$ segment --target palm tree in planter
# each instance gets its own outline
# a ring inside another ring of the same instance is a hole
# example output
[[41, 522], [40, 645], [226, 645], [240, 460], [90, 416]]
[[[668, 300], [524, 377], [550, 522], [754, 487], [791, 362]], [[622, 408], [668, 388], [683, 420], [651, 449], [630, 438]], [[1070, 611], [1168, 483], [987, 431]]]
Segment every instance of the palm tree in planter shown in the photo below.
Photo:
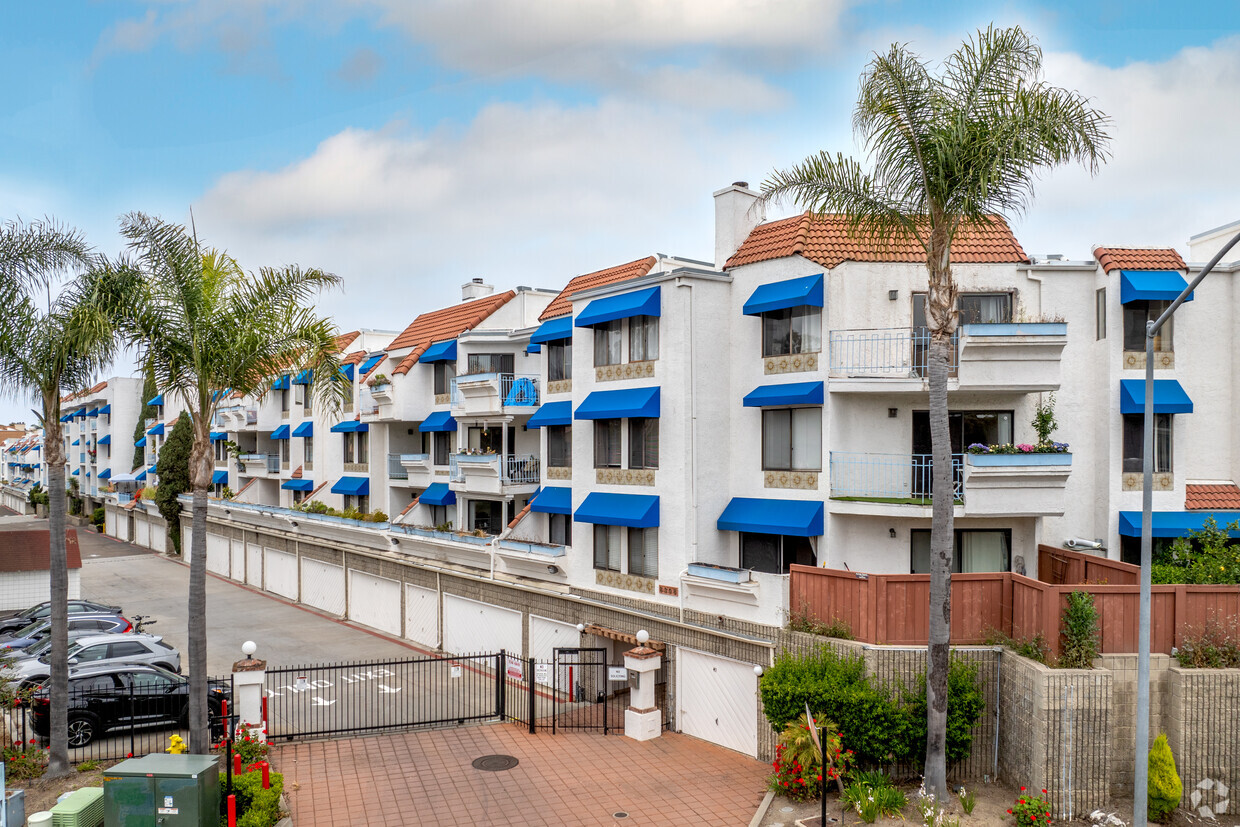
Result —
[[61, 418], [61, 392], [88, 387], [111, 360], [117, 338], [107, 317], [101, 312], [84, 277], [74, 277], [53, 297], [54, 280], [68, 269], [89, 267], [89, 250], [79, 234], [48, 223], [24, 225], [12, 223], [0, 229], [0, 389], [12, 395], [31, 395], [39, 407], [35, 412], [44, 431], [44, 455], [48, 477], [50, 615], [52, 644], [50, 664], [50, 752], [47, 773], [54, 778], [72, 771], [68, 759], [68, 579], [66, 537], [66, 467]]
[[1031, 200], [1036, 174], [1062, 164], [1078, 161], [1093, 173], [1106, 158], [1108, 119], [1079, 93], [1048, 85], [1042, 78], [1042, 51], [1023, 30], [990, 28], [967, 40], [933, 72], [924, 60], [900, 44], [873, 58], [863, 75], [853, 118], [854, 128], [873, 164], [867, 172], [856, 159], [820, 152], [786, 171], [776, 171], [763, 185], [764, 201], [794, 201], [816, 214], [843, 214], [852, 233], [878, 246], [915, 243], [925, 252], [928, 280], [926, 315], [931, 339], [928, 350], [928, 380], [933, 472], [930, 613], [928, 652], [928, 737], [925, 773], [927, 787], [943, 801], [947, 795], [945, 749], [950, 621], [950, 583], [954, 545], [953, 516], [953, 477], [947, 396], [948, 367], [957, 326], [957, 286], [951, 273], [951, 247], [956, 237], [1020, 214]]
[[329, 320], [319, 316], [309, 302], [320, 290], [338, 285], [338, 277], [320, 270], [289, 266], [246, 273], [227, 253], [203, 247], [187, 228], [139, 213], [123, 216], [120, 232], [128, 241], [128, 254], [101, 267], [96, 275], [109, 313], [155, 375], [159, 390], [180, 400], [192, 426], [189, 477], [192, 500], [189, 603], [189, 747], [192, 754], [209, 752], [206, 659], [206, 531], [207, 499], [214, 471], [209, 429], [225, 389], [261, 399], [284, 370], [305, 364], [314, 369], [310, 389], [329, 410], [338, 410], [344, 394], [335, 344], [336, 329]]

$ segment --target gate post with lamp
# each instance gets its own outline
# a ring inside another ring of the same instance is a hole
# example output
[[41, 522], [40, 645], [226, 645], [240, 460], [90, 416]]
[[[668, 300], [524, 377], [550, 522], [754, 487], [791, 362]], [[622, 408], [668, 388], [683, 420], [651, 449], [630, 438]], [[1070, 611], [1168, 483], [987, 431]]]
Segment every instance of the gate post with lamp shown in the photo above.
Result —
[[242, 653], [247, 657], [234, 663], [233, 668], [233, 683], [235, 696], [233, 703], [238, 728], [242, 725], [249, 725], [254, 728], [255, 734], [262, 742], [266, 742], [267, 737], [263, 711], [263, 700], [266, 675], [266, 661], [252, 657], [257, 647], [253, 641], [246, 641], [242, 647]]
[[649, 641], [649, 633], [642, 629], [636, 636], [638, 647], [624, 653], [624, 663], [628, 672], [631, 692], [629, 705], [625, 712], [625, 735], [639, 741], [652, 740], [662, 733], [662, 715], [655, 702], [655, 686], [662, 659], [661, 653], [644, 645]]

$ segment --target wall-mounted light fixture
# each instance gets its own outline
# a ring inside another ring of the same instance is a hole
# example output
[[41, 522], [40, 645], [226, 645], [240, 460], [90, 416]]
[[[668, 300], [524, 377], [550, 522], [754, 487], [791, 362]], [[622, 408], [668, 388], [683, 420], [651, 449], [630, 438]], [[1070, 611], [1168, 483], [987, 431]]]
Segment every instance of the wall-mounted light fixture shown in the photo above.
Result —
[[894, 301], [898, 300], [899, 290], [893, 289], [888, 291], [888, 297], [890, 301]]
[[898, 408], [892, 407], [888, 409], [888, 418], [898, 418]]
[[290, 526], [295, 528], [298, 526], [298, 522], [294, 520], [290, 520], [289, 522]]
[[890, 538], [894, 538], [893, 539], [897, 537], [897, 533], [895, 528], [889, 528], [889, 534]]
[[559, 573], [558, 567], [554, 565], [547, 565], [547, 572], [550, 574], [555, 574]]

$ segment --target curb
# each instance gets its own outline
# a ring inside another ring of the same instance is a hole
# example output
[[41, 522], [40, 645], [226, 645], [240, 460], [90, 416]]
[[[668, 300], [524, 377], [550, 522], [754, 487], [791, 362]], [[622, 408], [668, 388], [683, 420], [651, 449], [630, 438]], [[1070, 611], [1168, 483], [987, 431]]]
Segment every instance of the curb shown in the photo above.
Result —
[[760, 805], [749, 823], [749, 827], [758, 827], [765, 817], [772, 801], [775, 795], [774, 791], [767, 791]]

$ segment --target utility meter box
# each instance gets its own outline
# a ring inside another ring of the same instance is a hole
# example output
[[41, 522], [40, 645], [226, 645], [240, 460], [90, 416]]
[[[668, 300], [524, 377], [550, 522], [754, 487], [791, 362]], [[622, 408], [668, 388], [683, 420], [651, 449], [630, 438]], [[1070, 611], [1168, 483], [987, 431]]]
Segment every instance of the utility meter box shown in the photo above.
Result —
[[144, 757], [126, 760], [105, 771], [105, 827], [218, 827], [220, 820], [220, 802], [218, 756], [151, 754]]

